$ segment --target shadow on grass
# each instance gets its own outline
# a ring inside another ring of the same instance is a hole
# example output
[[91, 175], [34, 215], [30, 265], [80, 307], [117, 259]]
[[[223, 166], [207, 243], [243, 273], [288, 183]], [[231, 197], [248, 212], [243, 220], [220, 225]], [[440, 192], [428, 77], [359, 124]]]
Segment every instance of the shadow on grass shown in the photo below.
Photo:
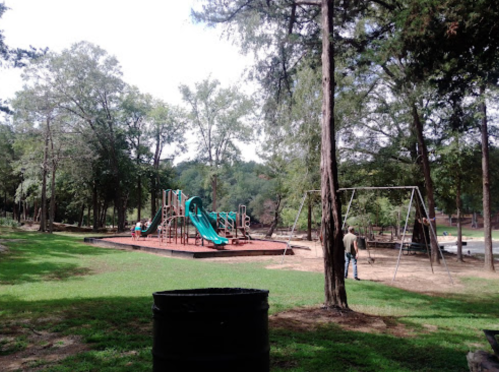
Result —
[[452, 372], [468, 371], [466, 360], [466, 349], [461, 346], [444, 346], [435, 340], [422, 340], [418, 338], [399, 338], [388, 335], [346, 331], [334, 325], [327, 325], [316, 331], [300, 333], [277, 329], [270, 332], [271, 346], [273, 351], [271, 362], [273, 366], [272, 371], [308, 371], [312, 372], [333, 371], [446, 371]]
[[[80, 335], [84, 342], [90, 344], [92, 350], [75, 355], [51, 367], [47, 366], [42, 370], [51, 372], [74, 371], [150, 371], [152, 364], [152, 294], [142, 297], [119, 297], [106, 299], [62, 300], [27, 302], [11, 298], [0, 304], [4, 309], [4, 317], [3, 328], [18, 324], [38, 332], [56, 332], [66, 335]], [[445, 338], [460, 340], [458, 344], [442, 343], [442, 336], [428, 335], [403, 338], [385, 334], [373, 334], [344, 330], [333, 323], [314, 330], [303, 332], [284, 329], [270, 329], [271, 355], [272, 371], [449, 371], [466, 371], [466, 342], [475, 340], [465, 339], [459, 334], [459, 338], [451, 331], [445, 331]]]
[[10, 240], [3, 243], [9, 250], [0, 254], [0, 284], [17, 284], [56, 280], [71, 280], [81, 276], [90, 274], [92, 270], [75, 263], [75, 259], [84, 256], [98, 256], [106, 254], [119, 254], [123, 252], [116, 250], [106, 250], [82, 244], [75, 238], [63, 236], [56, 236], [42, 233], [24, 232], [13, 232], [2, 238]]

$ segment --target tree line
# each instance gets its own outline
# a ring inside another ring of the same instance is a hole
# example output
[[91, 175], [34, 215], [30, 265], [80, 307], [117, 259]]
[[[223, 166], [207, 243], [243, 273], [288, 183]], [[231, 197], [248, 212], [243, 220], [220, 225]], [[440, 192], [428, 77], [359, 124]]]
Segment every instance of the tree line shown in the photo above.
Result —
[[[40, 190], [35, 198], [50, 226], [55, 207], [47, 203], [47, 195], [58, 190], [50, 200], [67, 200], [66, 208], [82, 212], [91, 205], [95, 227], [112, 204], [116, 211], [118, 229], [123, 230], [129, 208], [142, 210], [145, 199], [154, 213], [161, 188], [187, 183], [198, 187], [215, 209], [245, 200], [257, 220], [266, 218], [271, 230], [294, 214], [305, 190], [322, 189], [320, 200], [309, 199], [308, 212], [311, 216], [314, 203], [321, 203], [326, 253], [326, 301], [329, 306], [347, 307], [342, 276], [341, 215], [346, 199], [337, 192], [338, 187], [418, 185], [426, 198], [431, 221], [438, 208], [459, 218], [464, 213], [482, 213], [486, 251], [485, 268], [494, 271], [491, 235], [492, 215], [498, 212], [496, 130], [494, 123], [497, 102], [495, 95], [499, 73], [499, 35], [496, 31], [499, 10], [494, 1], [450, 0], [319, 0], [237, 0], [230, 2], [206, 0], [192, 14], [195, 21], [221, 26], [244, 53], [254, 53], [256, 63], [247, 76], [261, 87], [251, 98], [232, 88], [224, 88], [210, 78], [191, 87], [179, 87], [185, 104], [180, 108], [157, 100], [124, 83], [117, 61], [95, 45], [80, 43], [59, 54], [49, 53], [33, 61], [25, 70], [26, 88], [11, 102], [13, 119], [2, 126], [3, 166], [1, 186], [6, 200], [15, 194], [18, 202], [28, 190]], [[174, 165], [162, 159], [165, 147], [174, 155], [186, 150], [185, 133], [195, 133], [197, 162]], [[258, 134], [262, 164], [238, 162], [238, 141], [253, 141]], [[432, 257], [438, 263], [438, 248], [434, 243]], [[462, 261], [461, 237], [459, 233], [459, 257]], [[394, 205], [402, 196], [394, 195]]]

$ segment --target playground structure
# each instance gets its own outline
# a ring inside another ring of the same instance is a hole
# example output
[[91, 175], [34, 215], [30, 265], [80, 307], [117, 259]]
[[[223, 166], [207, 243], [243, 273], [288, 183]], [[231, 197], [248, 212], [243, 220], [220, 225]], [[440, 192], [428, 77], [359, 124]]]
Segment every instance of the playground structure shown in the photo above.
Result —
[[[245, 243], [250, 239], [249, 231], [250, 223], [250, 218], [246, 213], [246, 205], [239, 205], [238, 212], [214, 212], [208, 213], [203, 206], [202, 199], [196, 196], [190, 198], [181, 190], [169, 190], [163, 190], [162, 197], [162, 205], [151, 222], [147, 229], [141, 231], [141, 236], [146, 237], [158, 232], [158, 238], [161, 243], [189, 244], [189, 239], [194, 239], [194, 245], [204, 245], [204, 240], [213, 243], [215, 248], [219, 249], [230, 243], [234, 244]], [[191, 235], [189, 228], [192, 224], [195, 228], [195, 233]]]

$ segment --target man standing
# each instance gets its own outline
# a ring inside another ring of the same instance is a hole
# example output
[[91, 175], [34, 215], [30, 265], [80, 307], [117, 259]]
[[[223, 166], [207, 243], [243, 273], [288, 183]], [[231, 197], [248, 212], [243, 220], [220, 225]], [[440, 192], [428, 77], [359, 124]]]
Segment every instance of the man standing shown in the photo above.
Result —
[[354, 227], [350, 226], [348, 229], [348, 233], [344, 236], [343, 241], [344, 246], [345, 250], [345, 266], [344, 277], [347, 278], [348, 276], [348, 271], [350, 260], [352, 261], [354, 280], [361, 280], [358, 278], [357, 265], [357, 260], [359, 255], [357, 241], [357, 237], [354, 233]]

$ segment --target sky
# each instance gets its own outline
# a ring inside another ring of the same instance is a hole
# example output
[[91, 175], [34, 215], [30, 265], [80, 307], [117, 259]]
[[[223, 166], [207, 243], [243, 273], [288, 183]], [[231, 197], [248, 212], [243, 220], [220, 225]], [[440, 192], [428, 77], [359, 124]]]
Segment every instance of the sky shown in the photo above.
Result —
[[[190, 18], [190, 8], [200, 5], [198, 0], [142, 0], [138, 2], [125, 0], [3, 0], [9, 9], [0, 20], [0, 28], [4, 33], [6, 43], [10, 48], [47, 47], [57, 53], [80, 41], [86, 41], [96, 44], [118, 59], [122, 67], [124, 81], [139, 88], [144, 93], [148, 93], [171, 104], [181, 104], [182, 100], [178, 88], [180, 84], [191, 85], [209, 77], [217, 79], [225, 86], [236, 84], [251, 94], [251, 89], [241, 80], [245, 70], [252, 64], [251, 58], [240, 54], [237, 47], [221, 35], [221, 30], [208, 28], [204, 25], [194, 24]], [[22, 89], [21, 70], [0, 70], [0, 98], [5, 99], [12, 98], [15, 92]], [[243, 151], [243, 160], [255, 160], [255, 146], [244, 146]]]

